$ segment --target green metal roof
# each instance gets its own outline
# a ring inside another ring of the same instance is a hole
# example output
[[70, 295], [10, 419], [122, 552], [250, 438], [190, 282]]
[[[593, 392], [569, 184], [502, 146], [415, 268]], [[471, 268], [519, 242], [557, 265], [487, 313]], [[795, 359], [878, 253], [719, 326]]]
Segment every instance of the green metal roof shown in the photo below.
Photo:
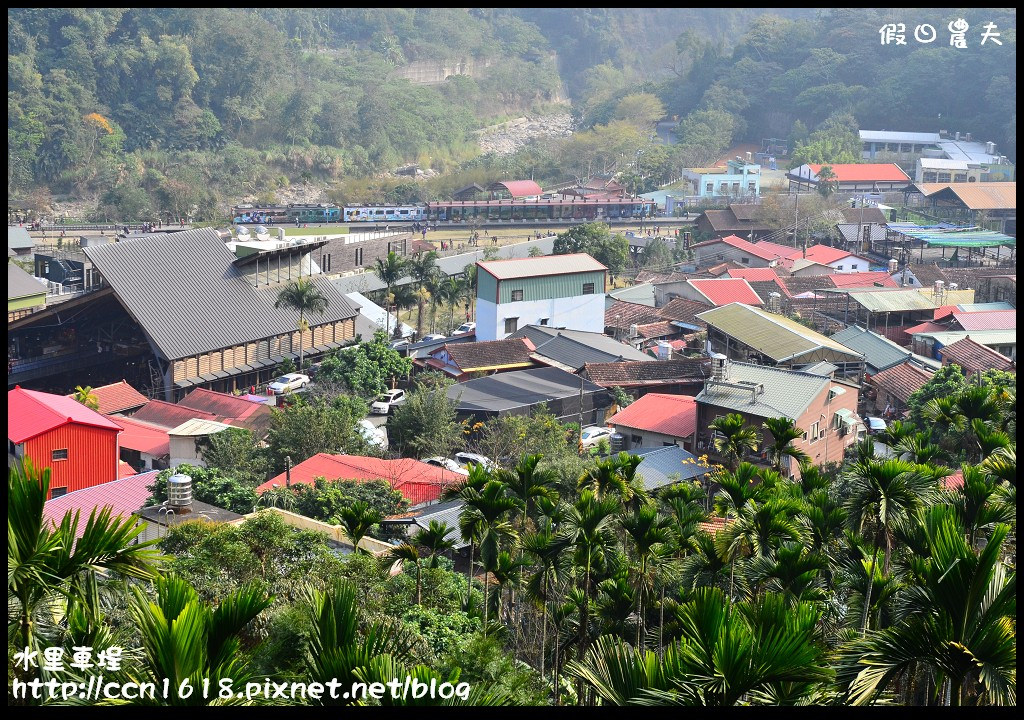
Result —
[[740, 303], [733, 303], [700, 313], [696, 317], [779, 363], [821, 349], [827, 350], [829, 355], [842, 362], [857, 362], [863, 359], [862, 355], [788, 318]]
[[925, 289], [869, 289], [848, 291], [849, 297], [870, 312], [897, 312], [927, 310], [932, 310], [944, 305], [953, 305], [972, 302], [974, 298], [974, 290], [966, 290], [944, 291], [937, 303], [931, 288]]
[[750, 383], [752, 388], [758, 385], [763, 386], [763, 391], [756, 394], [751, 390], [724, 386], [710, 383], [695, 399], [699, 403], [720, 407], [760, 417], [786, 417], [796, 421], [808, 407], [832, 382], [830, 378], [803, 372], [745, 363], [730, 363], [726, 382], [733, 384]]
[[1015, 246], [1015, 238], [995, 231], [974, 228], [962, 230], [942, 229], [927, 229], [923, 228], [919, 230], [907, 229], [899, 229], [901, 234], [926, 242], [931, 247], [964, 247], [981, 248], [1005, 246]]

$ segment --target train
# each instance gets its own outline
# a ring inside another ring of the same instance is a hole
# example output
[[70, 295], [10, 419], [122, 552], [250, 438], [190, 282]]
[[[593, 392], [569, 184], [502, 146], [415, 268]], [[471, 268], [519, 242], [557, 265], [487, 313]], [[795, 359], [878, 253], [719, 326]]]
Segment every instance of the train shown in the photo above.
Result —
[[423, 221], [426, 217], [426, 207], [421, 205], [357, 205], [341, 207], [328, 203], [316, 204], [268, 205], [238, 205], [231, 208], [232, 219], [233, 223], [268, 224], [357, 222], [412, 222]]

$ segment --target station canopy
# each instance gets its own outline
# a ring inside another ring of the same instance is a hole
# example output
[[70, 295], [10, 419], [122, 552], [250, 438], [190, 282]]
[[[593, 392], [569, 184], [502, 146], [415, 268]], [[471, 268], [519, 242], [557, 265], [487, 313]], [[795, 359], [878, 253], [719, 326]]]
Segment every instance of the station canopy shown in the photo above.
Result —
[[907, 223], [889, 224], [889, 228], [907, 236], [926, 243], [931, 247], [959, 247], [982, 248], [1005, 246], [1015, 246], [1015, 238], [999, 232], [977, 228], [970, 228], [943, 226], [919, 226]]

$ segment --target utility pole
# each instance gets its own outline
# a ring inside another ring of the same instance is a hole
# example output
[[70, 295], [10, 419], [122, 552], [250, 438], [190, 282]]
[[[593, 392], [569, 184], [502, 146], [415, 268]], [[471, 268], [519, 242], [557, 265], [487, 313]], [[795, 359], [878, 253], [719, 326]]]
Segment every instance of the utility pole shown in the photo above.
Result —
[[582, 375], [580, 375], [579, 413], [579, 423], [578, 446], [579, 450], [582, 451], [582, 444], [583, 440], [582, 436], [583, 432], [583, 418], [584, 386], [584, 379]]

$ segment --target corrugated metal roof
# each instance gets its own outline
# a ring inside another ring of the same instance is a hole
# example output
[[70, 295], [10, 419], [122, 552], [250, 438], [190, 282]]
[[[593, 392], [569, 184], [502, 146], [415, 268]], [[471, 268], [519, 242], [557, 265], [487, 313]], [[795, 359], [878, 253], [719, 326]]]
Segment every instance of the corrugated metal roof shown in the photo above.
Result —
[[[830, 166], [837, 182], [892, 182], [911, 181], [908, 175], [897, 165], [893, 163], [853, 163], [851, 164], [834, 164]], [[818, 164], [808, 164], [816, 177], [824, 165]]]
[[448, 397], [457, 403], [458, 410], [462, 412], [498, 412], [580, 395], [581, 384], [585, 394], [604, 392], [603, 388], [573, 374], [554, 367], [546, 367], [533, 369], [508, 372], [474, 379], [466, 382], [450, 386], [446, 391]]
[[151, 494], [147, 487], [155, 482], [158, 471], [149, 471], [68, 493], [60, 497], [45, 501], [43, 508], [43, 517], [55, 526], [59, 525], [67, 514], [80, 513], [76, 537], [81, 537], [85, 531], [89, 515], [97, 508], [110, 507], [114, 517], [128, 518], [143, 506]]
[[[541, 355], [546, 355], [557, 360], [575, 360], [583, 358], [585, 362], [605, 362], [620, 359], [624, 360], [653, 361], [652, 357], [603, 333], [557, 328], [548, 326], [528, 325], [511, 334], [510, 338], [526, 337], [533, 343]], [[572, 341], [576, 344], [559, 343], [543, 349], [542, 346], [558, 336]]]
[[910, 359], [911, 355], [910, 351], [875, 333], [868, 331], [856, 326], [851, 326], [833, 335], [831, 339], [865, 356], [865, 360], [868, 372], [873, 373], [895, 366]]
[[459, 522], [465, 504], [460, 500], [456, 500], [426, 507], [420, 514], [414, 517], [413, 522], [418, 528], [428, 529], [432, 520], [449, 527], [445, 538], [455, 543], [454, 548], [460, 549], [469, 545], [469, 541], [462, 537]]
[[543, 193], [541, 186], [532, 180], [516, 180], [514, 181], [499, 181], [491, 184], [487, 189], [495, 189], [502, 186], [505, 189], [514, 197], [524, 197], [537, 196]]
[[8, 226], [8, 244], [9, 250], [26, 249], [31, 249], [34, 243], [27, 230], [21, 227], [14, 227]]
[[998, 310], [994, 311], [960, 312], [955, 310], [951, 315], [964, 330], [999, 330], [1016, 328], [1016, 310]]
[[982, 183], [917, 183], [916, 187], [927, 197], [948, 189], [954, 195], [970, 209], [975, 210], [998, 209], [1016, 209], [1016, 182], [984, 182]]
[[895, 288], [899, 287], [886, 271], [870, 271], [868, 272], [844, 273], [838, 273], [830, 274], [826, 276], [837, 288], [870, 287], [875, 287], [877, 282], [879, 287]]
[[116, 421], [124, 430], [118, 437], [120, 447], [145, 453], [158, 457], [169, 454], [169, 438], [168, 431], [164, 428], [128, 418], [119, 417]]
[[712, 468], [699, 462], [696, 456], [677, 445], [646, 450], [640, 449], [632, 453], [643, 458], [635, 473], [643, 480], [645, 490], [651, 491], [673, 484], [701, 477], [711, 472]]
[[[123, 379], [121, 382], [93, 388], [92, 393], [98, 401], [97, 411], [104, 415], [108, 415], [118, 412], [142, 406], [149, 402], [148, 398], [140, 393]], [[73, 393], [66, 396], [73, 398]]]
[[1011, 330], [967, 331], [927, 332], [915, 334], [918, 336], [931, 338], [941, 345], [946, 346], [968, 337], [976, 342], [987, 346], [994, 345], [1016, 345], [1016, 329]]
[[159, 400], [152, 400], [132, 416], [134, 420], [140, 420], [169, 429], [174, 428], [191, 419], [198, 418], [210, 420], [215, 420], [217, 416], [212, 413]]
[[38, 279], [28, 273], [16, 264], [8, 262], [8, 299], [11, 300], [28, 296], [44, 294], [48, 293], [46, 281]]
[[974, 290], [965, 290], [947, 291], [943, 293], [941, 302], [936, 302], [931, 288], [923, 289], [901, 289], [895, 290], [879, 288], [871, 290], [855, 290], [849, 291], [849, 297], [870, 312], [895, 312], [925, 310], [933, 310], [943, 304], [956, 304], [973, 301], [974, 295]]
[[168, 431], [168, 435], [179, 436], [197, 436], [214, 434], [231, 428], [231, 426], [220, 422], [209, 420], [193, 418], [184, 422], [180, 425]]
[[607, 293], [607, 298], [612, 298], [626, 302], [641, 304], [651, 307], [655, 307], [655, 286], [651, 283], [643, 283], [633, 286], [616, 290], [612, 290]]
[[744, 363], [730, 363], [727, 383], [751, 383], [752, 387], [763, 386], [763, 392], [711, 384], [696, 397], [698, 403], [724, 408], [764, 418], [773, 417], [787, 417], [796, 421], [806, 409], [833, 382], [828, 378], [804, 372]]
[[698, 317], [709, 325], [715, 327], [779, 363], [821, 348], [826, 348], [852, 363], [861, 359], [861, 355], [847, 347], [783, 316], [738, 303], [734, 303], [701, 313]]
[[862, 142], [896, 142], [926, 144], [934, 144], [939, 142], [942, 137], [937, 133], [890, 131], [882, 130], [878, 131], [870, 130], [859, 130], [859, 137]]
[[718, 279], [710, 279], [688, 280], [687, 282], [713, 305], [721, 306], [733, 303], [745, 303], [751, 305], [759, 305], [764, 304], [762, 300], [744, 278], [720, 278]]
[[621, 410], [605, 422], [609, 425], [622, 426], [682, 438], [687, 438], [693, 435], [696, 425], [696, 405], [693, 397], [661, 393], [648, 393]]
[[[168, 359], [177, 359], [295, 331], [297, 315], [291, 309], [273, 307], [282, 285], [254, 287], [232, 263], [234, 259], [215, 230], [206, 228], [83, 249], [113, 289], [119, 300]], [[308, 318], [313, 326], [354, 317], [358, 311], [325, 277], [315, 276], [313, 282], [329, 301], [325, 314]]]
[[571, 254], [542, 257], [488, 261], [477, 261], [478, 267], [500, 280], [546, 276], [586, 272], [608, 271], [605, 266], [586, 253]]
[[965, 160], [954, 160], [942, 158], [920, 158], [918, 162], [923, 169], [950, 170], [959, 170], [966, 171], [968, 168], [968, 162]]
[[120, 432], [121, 427], [105, 416], [68, 397], [24, 389], [18, 386], [8, 392], [8, 437], [10, 441], [19, 444], [48, 431], [69, 423], [77, 424]]

